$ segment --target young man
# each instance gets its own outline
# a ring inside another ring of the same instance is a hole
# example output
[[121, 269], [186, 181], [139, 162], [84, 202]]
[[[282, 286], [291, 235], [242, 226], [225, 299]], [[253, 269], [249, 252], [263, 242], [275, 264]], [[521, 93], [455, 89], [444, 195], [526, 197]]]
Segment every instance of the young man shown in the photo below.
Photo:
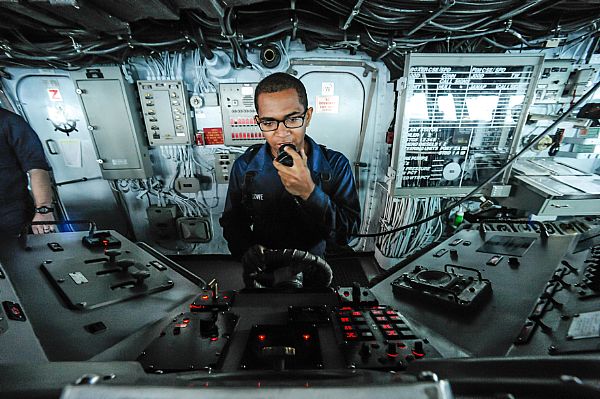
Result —
[[[231, 253], [238, 259], [252, 246], [258, 244], [270, 249], [298, 249], [310, 252], [318, 256], [324, 256], [326, 242], [346, 245], [352, 233], [357, 232], [360, 222], [360, 205], [348, 159], [340, 153], [320, 146], [309, 137], [305, 135], [313, 114], [313, 109], [309, 107], [305, 87], [296, 77], [283, 73], [275, 73], [262, 80], [255, 90], [256, 121], [266, 138], [266, 144], [249, 148], [233, 165], [224, 212], [220, 222]], [[276, 160], [280, 149], [285, 144], [293, 144], [299, 152], [287, 147], [283, 148], [293, 161], [293, 166], [286, 166]]]
[[[29, 125], [18, 115], [0, 108], [0, 236], [16, 236], [26, 224], [32, 221], [37, 222], [50, 222], [54, 221], [51, 186], [48, 172], [49, 167], [45, 157], [41, 143], [37, 135]], [[55, 231], [55, 225], [32, 225], [33, 234], [43, 234]], [[27, 188], [28, 176], [33, 198], [33, 202]]]

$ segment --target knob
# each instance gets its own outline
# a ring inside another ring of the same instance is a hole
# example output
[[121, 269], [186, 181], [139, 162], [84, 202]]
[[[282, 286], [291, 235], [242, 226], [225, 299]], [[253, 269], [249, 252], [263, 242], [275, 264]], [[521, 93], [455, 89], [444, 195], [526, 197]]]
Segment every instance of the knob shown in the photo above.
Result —
[[516, 257], [510, 257], [508, 261], [509, 266], [513, 267], [514, 268], [518, 267], [520, 264], [520, 262], [518, 258]]
[[140, 286], [144, 284], [144, 280], [150, 277], [150, 272], [146, 270], [136, 270], [130, 273], [130, 274], [136, 281], [136, 286]]
[[135, 263], [135, 261], [131, 259], [124, 259], [116, 261], [116, 265], [121, 268], [123, 272], [126, 272], [127, 271], [129, 267], [133, 266]]
[[451, 249], [450, 251], [450, 255], [451, 259], [456, 260], [458, 259], [458, 251], [455, 249]]
[[418, 354], [424, 354], [424, 350], [423, 341], [418, 340], [414, 342], [413, 347], [413, 351]]
[[387, 354], [390, 355], [394, 355], [398, 353], [397, 349], [397, 345], [394, 343], [389, 343], [387, 349]]
[[214, 337], [218, 336], [218, 331], [216, 323], [218, 318], [218, 314], [213, 312], [205, 312], [198, 315], [200, 323], [200, 332], [202, 337]]
[[361, 289], [359, 284], [355, 282], [352, 287], [352, 301], [355, 303], [360, 303], [361, 295]]
[[109, 257], [109, 262], [110, 264], [114, 264], [115, 262], [115, 258], [121, 255], [121, 251], [117, 250], [106, 250], [105, 253], [105, 255]]
[[368, 358], [371, 354], [371, 349], [369, 344], [363, 343], [359, 351], [359, 355], [364, 359]]

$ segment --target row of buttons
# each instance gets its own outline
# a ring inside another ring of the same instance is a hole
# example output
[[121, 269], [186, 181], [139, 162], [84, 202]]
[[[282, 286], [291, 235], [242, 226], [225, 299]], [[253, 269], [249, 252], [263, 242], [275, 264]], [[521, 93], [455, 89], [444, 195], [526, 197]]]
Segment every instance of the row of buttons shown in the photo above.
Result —
[[234, 126], [235, 125], [256, 125], [256, 120], [255, 122], [254, 118], [241, 118], [233, 119], [235, 118], [230, 118], [230, 125]]
[[232, 132], [231, 135], [233, 140], [238, 139], [263, 139], [264, 137], [261, 132]]

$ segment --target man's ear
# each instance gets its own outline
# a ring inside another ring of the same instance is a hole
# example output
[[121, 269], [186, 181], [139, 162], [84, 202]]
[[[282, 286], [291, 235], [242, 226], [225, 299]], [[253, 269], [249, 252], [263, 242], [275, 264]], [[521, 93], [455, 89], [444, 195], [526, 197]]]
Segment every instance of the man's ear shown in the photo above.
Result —
[[309, 107], [307, 110], [305, 118], [305, 127], [308, 127], [310, 123], [312, 117], [313, 109], [312, 107]]

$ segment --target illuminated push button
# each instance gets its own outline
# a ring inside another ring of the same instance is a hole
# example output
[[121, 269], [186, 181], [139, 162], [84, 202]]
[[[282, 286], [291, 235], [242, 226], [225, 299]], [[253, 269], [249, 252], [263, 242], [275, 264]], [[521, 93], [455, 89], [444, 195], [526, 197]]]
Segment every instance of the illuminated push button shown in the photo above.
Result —
[[378, 324], [383, 323], [387, 323], [388, 321], [386, 317], [384, 316], [378, 316], [374, 318], [376, 319], [375, 320]]
[[353, 311], [352, 314], [352, 316], [357, 317], [361, 317], [363, 316], [362, 313], [363, 312], [357, 311]]
[[350, 323], [351, 321], [349, 317], [340, 317], [340, 322], [343, 323]]
[[356, 326], [356, 329], [360, 331], [371, 331], [369, 326], [365, 324], [361, 324]]
[[9, 319], [19, 321], [26, 321], [26, 318], [24, 313], [22, 309], [18, 303], [16, 303], [8, 301], [4, 301], [3, 304], [4, 309]]
[[361, 338], [364, 340], [372, 340], [374, 337], [373, 333], [369, 331], [365, 332], [361, 332]]
[[344, 331], [354, 331], [354, 329], [352, 325], [344, 325], [343, 327]]
[[379, 316], [383, 315], [383, 311], [381, 310], [372, 310], [370, 313], [375, 316]]
[[389, 319], [393, 321], [401, 321], [402, 319], [397, 315], [391, 315], [387, 317], [389, 318]]
[[394, 330], [384, 330], [383, 333], [386, 338], [394, 339], [398, 338], [399, 334]]
[[355, 317], [354, 319], [353, 317], [353, 322], [357, 324], [364, 324], [366, 323], [366, 319], [363, 317]]
[[344, 340], [347, 341], [357, 341], [358, 339], [358, 334], [355, 332], [345, 332], [344, 335]]
[[397, 313], [395, 311], [391, 310], [388, 310], [384, 313], [386, 313], [386, 315], [390, 316], [394, 315], [392, 316], [397, 316]]
[[380, 325], [380, 328], [386, 330], [392, 330], [394, 329], [392, 325], [390, 324], [384, 324]]

